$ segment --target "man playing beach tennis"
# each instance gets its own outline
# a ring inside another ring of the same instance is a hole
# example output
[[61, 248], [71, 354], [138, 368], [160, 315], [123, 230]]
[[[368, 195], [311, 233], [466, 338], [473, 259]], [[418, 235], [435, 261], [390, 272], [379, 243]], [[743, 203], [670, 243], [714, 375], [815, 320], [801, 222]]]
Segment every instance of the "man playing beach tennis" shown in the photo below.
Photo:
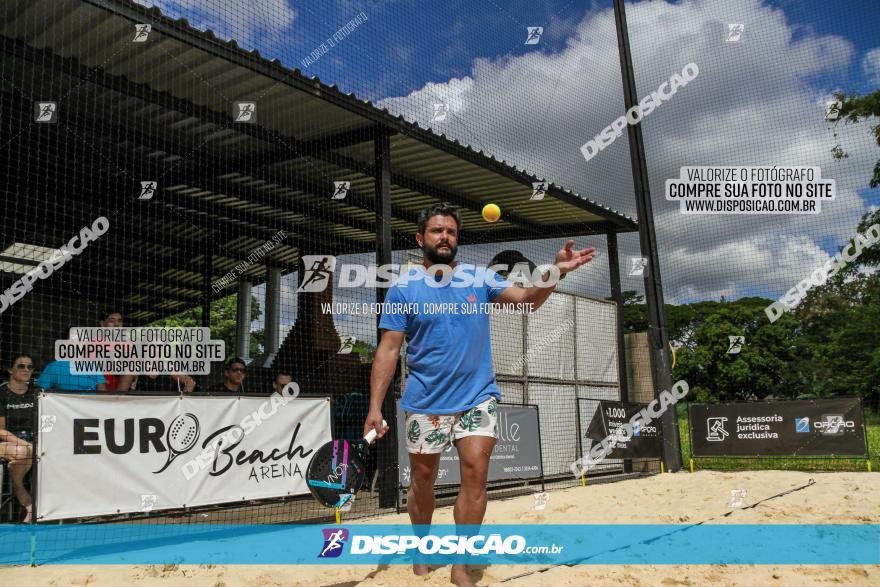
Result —
[[[453, 510], [456, 525], [481, 525], [487, 505], [487, 479], [490, 456], [496, 441], [496, 403], [501, 396], [492, 367], [488, 311], [479, 311], [494, 302], [508, 307], [541, 307], [556, 286], [550, 270], [540, 276], [541, 286], [517, 288], [490, 269], [455, 262], [460, 224], [458, 209], [448, 204], [437, 204], [420, 212], [416, 240], [424, 255], [422, 265], [411, 268], [389, 289], [379, 326], [381, 335], [372, 369], [370, 410], [364, 426], [364, 434], [374, 429], [383, 436], [381, 405], [395, 371], [404, 337], [407, 341], [409, 376], [401, 404], [406, 420], [400, 429], [405, 438], [410, 460], [411, 478], [406, 505], [413, 525], [430, 525], [435, 506], [434, 487], [442, 450], [454, 442], [460, 459], [461, 487]], [[554, 264], [562, 276], [594, 259], [595, 249], [574, 250], [571, 239], [557, 254]], [[473, 585], [466, 565], [452, 565], [452, 582], [462, 587]], [[428, 565], [413, 565], [416, 575], [428, 574]]]

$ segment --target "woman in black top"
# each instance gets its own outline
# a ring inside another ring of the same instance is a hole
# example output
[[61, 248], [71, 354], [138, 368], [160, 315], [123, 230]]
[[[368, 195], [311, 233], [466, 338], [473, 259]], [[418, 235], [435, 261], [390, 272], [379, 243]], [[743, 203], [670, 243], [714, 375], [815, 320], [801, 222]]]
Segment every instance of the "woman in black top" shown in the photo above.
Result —
[[24, 522], [30, 522], [32, 514], [32, 499], [24, 485], [24, 477], [31, 467], [32, 461], [33, 422], [35, 406], [35, 389], [31, 382], [34, 366], [32, 358], [26, 354], [17, 354], [8, 367], [9, 380], [0, 384], [0, 459], [6, 461], [15, 495], [26, 511]]

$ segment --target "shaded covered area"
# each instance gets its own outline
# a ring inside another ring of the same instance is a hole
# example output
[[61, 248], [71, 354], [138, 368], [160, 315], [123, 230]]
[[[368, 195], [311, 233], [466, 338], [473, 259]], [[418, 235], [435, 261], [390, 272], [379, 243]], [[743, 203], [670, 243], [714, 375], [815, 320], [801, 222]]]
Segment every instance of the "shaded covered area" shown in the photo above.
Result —
[[[55, 3], [51, 12], [27, 1], [6, 3], [0, 35], [3, 78], [2, 140], [7, 146], [2, 179], [8, 214], [4, 218], [2, 252], [4, 289], [41, 258], [37, 247], [55, 249], [102, 215], [110, 220], [110, 230], [59, 276], [69, 297], [85, 296], [96, 307], [122, 306], [131, 324], [143, 324], [235, 292], [235, 282], [220, 289], [210, 287], [282, 229], [286, 238], [238, 277], [255, 285], [266, 281], [273, 267], [284, 273], [296, 270], [301, 254], [375, 252], [384, 257], [393, 249], [412, 247], [418, 211], [433, 202], [446, 201], [461, 206], [465, 227], [461, 245], [635, 230], [632, 220], [550, 183], [545, 200], [531, 200], [535, 177], [387, 113], [300, 74], [204, 33], [129, 2], [84, 2], [73, 0]], [[315, 328], [295, 326], [287, 343], [322, 349], [331, 343], [332, 320]], [[34, 123], [34, 101], [57, 102], [57, 123]], [[479, 220], [481, 207], [491, 200], [506, 210], [500, 222], [491, 225]], [[254, 102], [257, 122], [235, 122], [235, 102]], [[147, 42], [132, 42], [138, 21], [152, 24]], [[345, 199], [332, 199], [335, 181], [351, 182]], [[297, 326], [312, 313], [313, 303], [300, 303]], [[151, 199], [139, 199], [143, 182], [156, 182]]]
[[[4, 202], [0, 251], [0, 289], [5, 291], [100, 216], [108, 218], [110, 230], [0, 313], [3, 355], [22, 349], [32, 352], [40, 366], [51, 359], [52, 342], [74, 325], [91, 326], [102, 309], [123, 310], [127, 325], [143, 325], [200, 306], [203, 326], [210, 325], [211, 302], [238, 292], [238, 354], [247, 354], [250, 290], [266, 283], [265, 359], [261, 364], [290, 369], [307, 393], [337, 395], [362, 382], [368, 368], [355, 355], [338, 353], [340, 341], [332, 316], [321, 311], [320, 304], [332, 301], [333, 290], [296, 294], [296, 319], [285, 339], [280, 341], [282, 276], [295, 271], [303, 278], [302, 256], [372, 253], [376, 264], [391, 263], [392, 252], [414, 247], [418, 211], [437, 201], [460, 205], [465, 228], [459, 245], [499, 243], [591, 234], [608, 234], [613, 297], [620, 302], [616, 233], [637, 230], [635, 221], [595, 202], [401, 118], [250, 51], [125, 0], [55, 0], [51, 3], [13, 0], [0, 7], [0, 143], [3, 147], [0, 181]], [[479, 211], [491, 201], [505, 212], [496, 224], [482, 222]], [[146, 40], [136, 40], [139, 22], [151, 25]], [[534, 200], [535, 182], [543, 182], [544, 198]], [[254, 252], [275, 238], [277, 243], [254, 259]], [[55, 105], [43, 122], [40, 111], [47, 102]], [[376, 289], [370, 301], [381, 301], [385, 291]]]

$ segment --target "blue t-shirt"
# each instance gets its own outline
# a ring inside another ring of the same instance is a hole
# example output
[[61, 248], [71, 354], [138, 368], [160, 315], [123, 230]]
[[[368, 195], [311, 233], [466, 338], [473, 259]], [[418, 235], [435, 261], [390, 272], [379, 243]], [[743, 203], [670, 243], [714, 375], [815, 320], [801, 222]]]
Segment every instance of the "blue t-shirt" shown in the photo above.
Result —
[[[409, 376], [400, 406], [406, 411], [430, 414], [449, 414], [468, 410], [492, 396], [500, 398], [500, 391], [495, 381], [492, 363], [488, 306], [501, 292], [512, 284], [486, 268], [459, 263], [444, 284], [440, 277], [429, 276], [422, 266], [411, 267], [388, 291], [378, 328], [406, 332]], [[428, 280], [441, 283], [440, 287], [428, 286]], [[456, 283], [474, 283], [463, 287], [455, 287]]]
[[102, 374], [72, 374], [69, 361], [53, 361], [44, 368], [36, 383], [40, 387], [47, 390], [55, 389], [58, 390], [81, 391], [95, 391], [98, 384], [106, 384], [106, 380]]

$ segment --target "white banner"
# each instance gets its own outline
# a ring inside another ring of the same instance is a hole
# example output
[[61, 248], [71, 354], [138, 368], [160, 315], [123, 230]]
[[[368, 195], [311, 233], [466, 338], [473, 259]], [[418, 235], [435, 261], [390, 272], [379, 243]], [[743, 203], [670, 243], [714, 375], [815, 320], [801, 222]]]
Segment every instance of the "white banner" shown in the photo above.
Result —
[[283, 400], [276, 397], [144, 397], [112, 395], [42, 394], [39, 401], [40, 419], [37, 510], [38, 520], [44, 520], [158, 510], [309, 493], [305, 480], [306, 469], [316, 449], [331, 439], [330, 403], [328, 398]]

